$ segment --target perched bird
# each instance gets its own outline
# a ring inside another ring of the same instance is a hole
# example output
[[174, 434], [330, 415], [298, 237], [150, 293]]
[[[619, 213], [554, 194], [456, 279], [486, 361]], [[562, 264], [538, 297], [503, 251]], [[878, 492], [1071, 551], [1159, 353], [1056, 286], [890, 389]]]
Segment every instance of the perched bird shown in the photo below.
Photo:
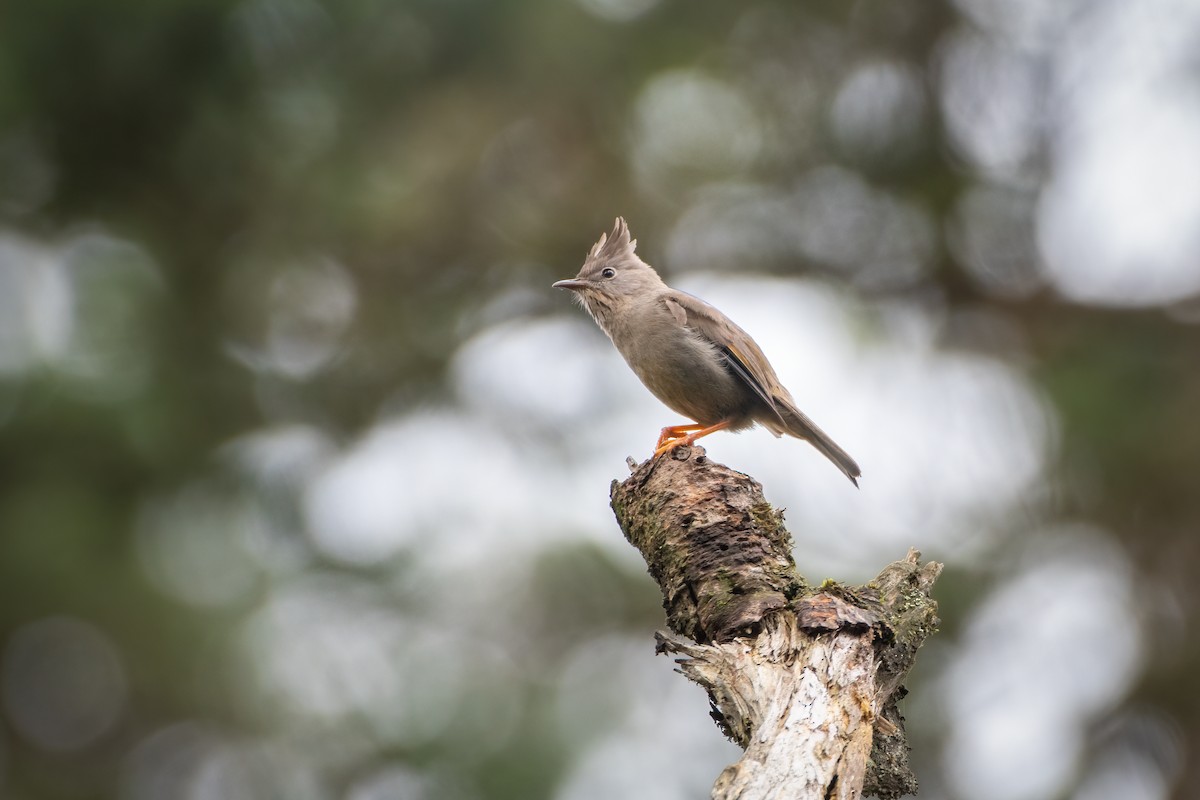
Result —
[[754, 339], [718, 310], [700, 299], [667, 286], [654, 269], [638, 257], [625, 220], [618, 218], [611, 234], [603, 235], [589, 253], [576, 278], [554, 282], [553, 287], [571, 290], [609, 338], [645, 386], [667, 406], [695, 422], [663, 428], [655, 448], [655, 456], [720, 430], [744, 430], [758, 423], [778, 437], [785, 433], [807, 441], [836, 465], [856, 485], [861, 472], [856, 462], [799, 409]]

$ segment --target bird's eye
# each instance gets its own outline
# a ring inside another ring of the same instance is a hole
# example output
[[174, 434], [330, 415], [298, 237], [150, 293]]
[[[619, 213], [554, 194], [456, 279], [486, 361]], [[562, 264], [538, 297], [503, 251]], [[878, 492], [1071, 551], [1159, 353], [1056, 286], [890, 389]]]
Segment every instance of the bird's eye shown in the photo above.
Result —
[[615, 275], [615, 270], [611, 268], [604, 268], [601, 273], [604, 278], [613, 278]]

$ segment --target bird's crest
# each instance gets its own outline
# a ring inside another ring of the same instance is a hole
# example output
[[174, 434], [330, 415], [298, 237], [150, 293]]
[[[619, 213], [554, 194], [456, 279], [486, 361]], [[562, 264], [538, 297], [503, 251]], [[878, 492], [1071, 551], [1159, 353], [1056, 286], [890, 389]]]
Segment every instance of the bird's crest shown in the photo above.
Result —
[[615, 260], [634, 257], [637, 241], [631, 238], [627, 224], [623, 218], [618, 217], [615, 222], [613, 230], [610, 234], [602, 234], [599, 240], [593, 247], [588, 255], [589, 260], [604, 258]]

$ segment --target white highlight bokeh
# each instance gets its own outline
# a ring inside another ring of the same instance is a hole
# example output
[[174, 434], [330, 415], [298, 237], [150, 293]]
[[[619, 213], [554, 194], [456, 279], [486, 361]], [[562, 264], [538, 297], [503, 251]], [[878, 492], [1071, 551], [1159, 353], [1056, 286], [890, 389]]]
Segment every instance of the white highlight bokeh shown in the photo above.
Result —
[[741, 749], [724, 739], [708, 716], [703, 689], [677, 675], [644, 641], [618, 637], [604, 637], [580, 646], [562, 673], [559, 689], [559, 721], [565, 735], [573, 738], [590, 732], [593, 740], [580, 759], [570, 766], [554, 800], [604, 800], [620, 797], [648, 797], [677, 800], [708, 796], [714, 776], [741, 756]]
[[943, 762], [948, 779], [961, 795], [988, 800], [1031, 800], [1060, 795], [1079, 766], [1090, 722], [1119, 701], [1139, 674], [1142, 647], [1134, 578], [1125, 555], [1103, 532], [1082, 526], [1044, 532], [1044, 538], [1032, 539], [1020, 568], [973, 611], [955, 657], [941, 678], [928, 688], [945, 703], [947, 731]]

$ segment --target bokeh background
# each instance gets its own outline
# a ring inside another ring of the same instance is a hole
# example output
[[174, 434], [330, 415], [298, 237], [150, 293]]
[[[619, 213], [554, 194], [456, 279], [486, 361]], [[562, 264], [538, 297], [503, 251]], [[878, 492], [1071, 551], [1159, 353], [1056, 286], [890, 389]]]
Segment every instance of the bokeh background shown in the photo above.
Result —
[[571, 275], [616, 214], [627, 216], [642, 255], [676, 285], [706, 297], [755, 335], [802, 406], [864, 465], [861, 492], [804, 444], [757, 431], [708, 439], [709, 455], [757, 477], [786, 513], [808, 578], [864, 581], [912, 545], [947, 565], [938, 588], [945, 628], [922, 652], [906, 704], [923, 798], [1143, 800], [1196, 797], [1200, 769], [1200, 107], [1200, 3], [1183, 0], [990, 0], [692, 3], [681, 0], [50, 0], [3, 4], [0, 27], [0, 796], [8, 800], [390, 800], [697, 798], [738, 754], [707, 718], [705, 696], [652, 654], [660, 598], [607, 510], [607, 488], [675, 417], [643, 390], [587, 316], [548, 284]]

